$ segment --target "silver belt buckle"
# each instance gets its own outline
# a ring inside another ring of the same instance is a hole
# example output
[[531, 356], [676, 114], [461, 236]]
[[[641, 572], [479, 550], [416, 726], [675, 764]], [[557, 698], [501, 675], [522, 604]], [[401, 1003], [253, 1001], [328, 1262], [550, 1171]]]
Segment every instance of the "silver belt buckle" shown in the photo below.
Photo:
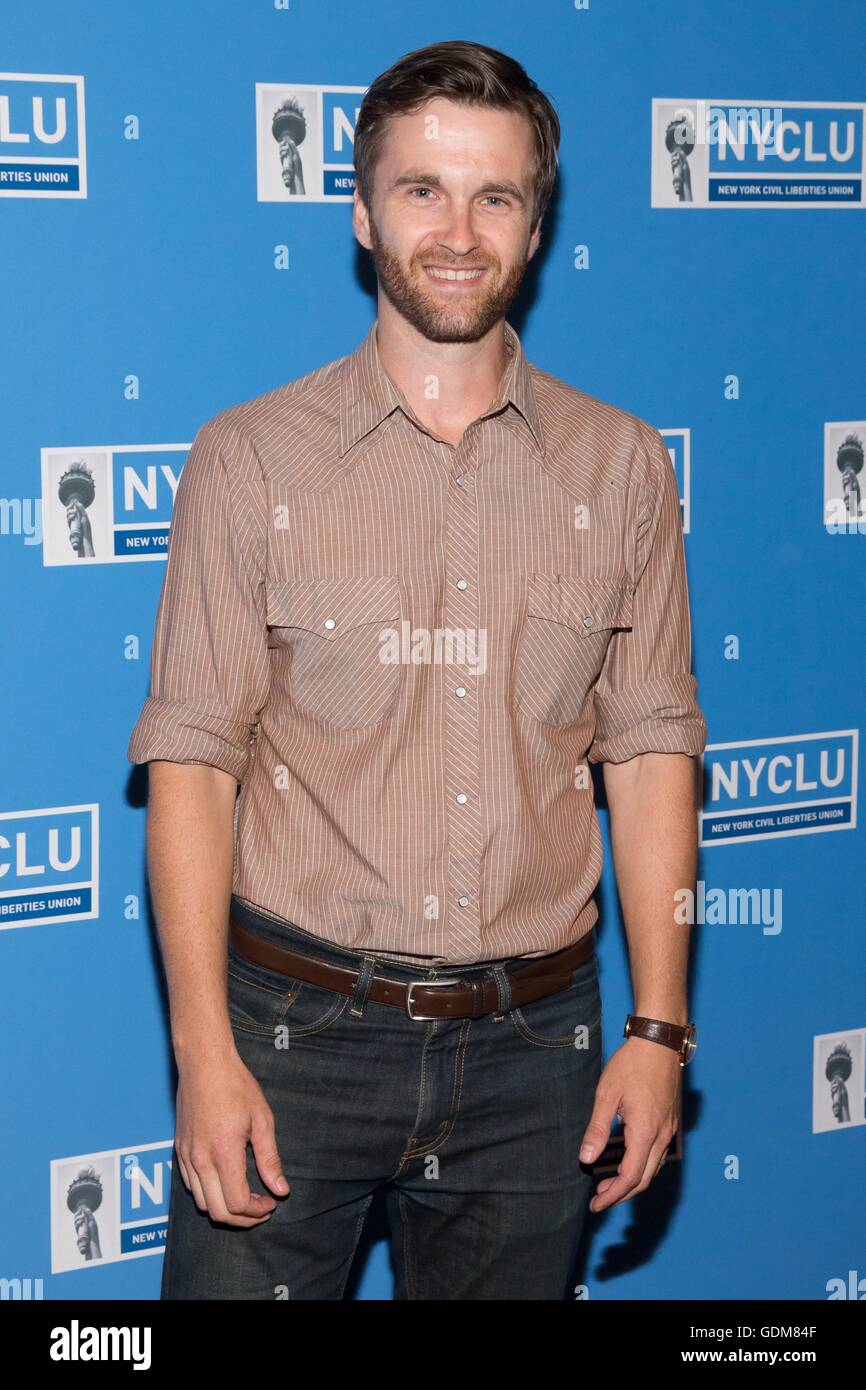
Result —
[[450, 978], [452, 979], [414, 980], [408, 983], [406, 999], [406, 1011], [409, 1018], [418, 1021], [432, 1021], [437, 1016], [417, 1014], [412, 1011], [413, 1006], [412, 993], [416, 986], [431, 987], [449, 986], [460, 983], [460, 979]]

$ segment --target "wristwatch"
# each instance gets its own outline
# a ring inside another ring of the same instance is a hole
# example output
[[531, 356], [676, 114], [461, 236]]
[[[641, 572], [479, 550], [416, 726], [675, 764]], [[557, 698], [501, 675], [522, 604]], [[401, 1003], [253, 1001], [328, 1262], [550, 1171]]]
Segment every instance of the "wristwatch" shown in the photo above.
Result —
[[680, 1025], [631, 1014], [627, 1015], [624, 1031], [624, 1037], [636, 1036], [668, 1046], [679, 1054], [681, 1067], [691, 1061], [697, 1046], [698, 1038], [698, 1029], [695, 1023]]

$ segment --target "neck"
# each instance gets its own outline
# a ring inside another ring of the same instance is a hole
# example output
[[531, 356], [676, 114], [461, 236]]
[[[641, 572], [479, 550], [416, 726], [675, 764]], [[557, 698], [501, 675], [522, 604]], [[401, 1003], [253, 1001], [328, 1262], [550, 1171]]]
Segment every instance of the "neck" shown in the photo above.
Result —
[[497, 397], [509, 359], [505, 336], [505, 319], [499, 320], [483, 338], [470, 342], [435, 342], [423, 336], [380, 293], [376, 333], [377, 348], [383, 368], [402, 393], [420, 420], [438, 435], [458, 441], [467, 425], [491, 408]]

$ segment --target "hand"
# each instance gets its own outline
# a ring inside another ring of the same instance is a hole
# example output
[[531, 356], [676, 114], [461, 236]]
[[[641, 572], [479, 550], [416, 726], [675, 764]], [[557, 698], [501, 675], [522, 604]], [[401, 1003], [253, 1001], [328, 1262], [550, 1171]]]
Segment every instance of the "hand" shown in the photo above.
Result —
[[273, 1114], [258, 1083], [236, 1052], [214, 1059], [188, 1061], [181, 1069], [177, 1098], [176, 1148], [182, 1179], [194, 1196], [198, 1208], [217, 1222], [247, 1228], [268, 1220], [277, 1203], [273, 1197], [250, 1191], [246, 1173], [246, 1145], [250, 1141], [259, 1175], [271, 1192], [284, 1196], [291, 1190], [283, 1173], [276, 1144]]
[[625, 1151], [616, 1176], [602, 1179], [589, 1205], [591, 1211], [598, 1212], [646, 1190], [662, 1166], [664, 1153], [676, 1131], [678, 1106], [682, 1070], [677, 1053], [665, 1046], [642, 1038], [630, 1037], [612, 1054], [601, 1075], [597, 1088], [593, 1113], [584, 1135], [579, 1157], [584, 1162], [592, 1162], [607, 1146], [614, 1116], [619, 1113], [624, 1125]]

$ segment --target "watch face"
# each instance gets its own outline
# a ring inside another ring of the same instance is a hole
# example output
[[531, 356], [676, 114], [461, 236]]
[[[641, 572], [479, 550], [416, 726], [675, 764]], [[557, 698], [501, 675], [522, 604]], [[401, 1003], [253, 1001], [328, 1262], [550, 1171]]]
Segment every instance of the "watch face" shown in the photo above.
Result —
[[686, 1040], [684, 1060], [686, 1063], [691, 1061], [697, 1046], [698, 1038], [698, 1030], [696, 1024], [692, 1024]]

